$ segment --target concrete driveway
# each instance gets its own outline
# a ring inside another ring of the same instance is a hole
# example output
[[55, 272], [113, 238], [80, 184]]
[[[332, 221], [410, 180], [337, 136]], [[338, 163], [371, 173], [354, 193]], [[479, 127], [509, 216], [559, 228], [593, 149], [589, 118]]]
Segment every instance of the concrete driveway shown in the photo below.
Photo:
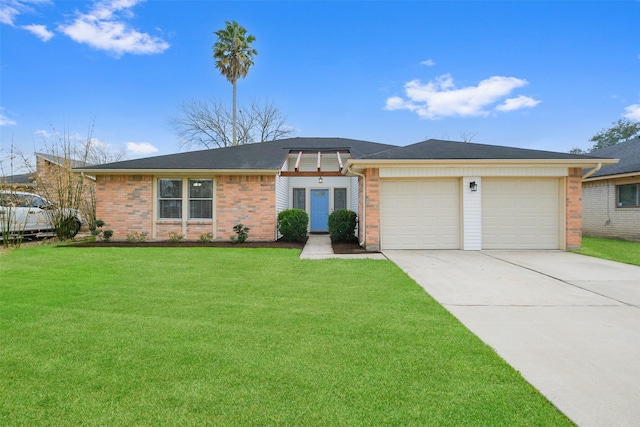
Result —
[[402, 269], [475, 334], [491, 347], [579, 426], [640, 426], [640, 267], [559, 251], [384, 251], [385, 255]]

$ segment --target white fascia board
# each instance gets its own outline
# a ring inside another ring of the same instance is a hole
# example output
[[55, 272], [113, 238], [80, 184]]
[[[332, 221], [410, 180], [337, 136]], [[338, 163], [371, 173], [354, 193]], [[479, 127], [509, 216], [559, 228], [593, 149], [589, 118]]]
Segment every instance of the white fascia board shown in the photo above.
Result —
[[595, 159], [577, 159], [573, 160], [561, 159], [418, 159], [396, 159], [392, 160], [386, 159], [349, 159], [346, 164], [344, 169], [347, 170], [350, 165], [352, 170], [361, 171], [368, 168], [422, 166], [462, 166], [466, 167], [473, 166], [493, 166], [497, 165], [508, 166], [534, 165], [538, 166], [545, 165], [586, 168], [597, 167], [598, 164], [607, 165], [618, 163], [619, 159]]

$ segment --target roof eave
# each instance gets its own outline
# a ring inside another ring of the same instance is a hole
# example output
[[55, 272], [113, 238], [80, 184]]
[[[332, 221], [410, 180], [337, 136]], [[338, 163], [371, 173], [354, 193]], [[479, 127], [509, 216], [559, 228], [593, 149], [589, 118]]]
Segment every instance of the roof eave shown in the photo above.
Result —
[[269, 169], [88, 169], [80, 168], [73, 171], [82, 172], [98, 176], [103, 175], [157, 175], [161, 174], [182, 175], [201, 174], [216, 175], [277, 175], [279, 170]]
[[600, 159], [595, 158], [591, 159], [350, 159], [346, 162], [345, 169], [351, 166], [352, 169], [360, 171], [369, 168], [389, 167], [398, 166], [406, 167], [409, 166], [463, 166], [478, 165], [482, 166], [497, 165], [513, 166], [530, 165], [549, 165], [565, 167], [574, 167], [585, 168], [596, 167], [598, 164], [607, 165], [618, 163], [619, 159]]
[[606, 175], [591, 177], [587, 178], [582, 181], [586, 182], [596, 181], [603, 180], [616, 179], [640, 176], [640, 171], [634, 171], [632, 172], [616, 174]]

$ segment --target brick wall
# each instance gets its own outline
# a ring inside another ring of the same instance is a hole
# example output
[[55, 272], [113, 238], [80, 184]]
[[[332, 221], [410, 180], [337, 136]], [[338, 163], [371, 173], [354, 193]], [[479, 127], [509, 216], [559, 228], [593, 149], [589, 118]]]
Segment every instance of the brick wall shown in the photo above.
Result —
[[[65, 207], [78, 208], [85, 224], [93, 219], [93, 203], [94, 199], [95, 183], [92, 179], [75, 172], [71, 172], [71, 163], [65, 167], [50, 162], [43, 158], [36, 156], [36, 180], [37, 184], [35, 192], [53, 202]], [[71, 188], [74, 190], [70, 194], [66, 188]], [[77, 200], [71, 200], [70, 195], [74, 198], [78, 196]], [[62, 195], [65, 200], [60, 200]], [[80, 190], [80, 194], [75, 193]]]
[[250, 228], [249, 235], [249, 240], [258, 240], [267, 241], [276, 239], [276, 207], [275, 176], [218, 176], [216, 180], [216, 215], [217, 227], [216, 239], [228, 240], [234, 233], [233, 228], [238, 222]]
[[566, 249], [577, 248], [581, 247], [582, 237], [582, 172], [581, 168], [569, 168], [569, 172], [566, 181]]
[[[374, 251], [380, 250], [380, 186], [379, 169], [366, 169], [364, 173], [366, 181], [365, 186], [365, 199], [366, 203], [365, 210], [365, 240], [364, 245], [367, 250]], [[364, 193], [361, 188], [360, 194]]]
[[[640, 241], [640, 208], [616, 208], [616, 180], [604, 180], [584, 183], [583, 188], [583, 235], [593, 237], [601, 237]], [[630, 183], [626, 181], [622, 183]]]
[[113, 239], [125, 239], [127, 234], [133, 231], [140, 232], [146, 232], [150, 238], [152, 232], [153, 186], [153, 180], [152, 176], [131, 175], [117, 176], [97, 176], [96, 189], [96, 218], [105, 221], [104, 229], [114, 230]]

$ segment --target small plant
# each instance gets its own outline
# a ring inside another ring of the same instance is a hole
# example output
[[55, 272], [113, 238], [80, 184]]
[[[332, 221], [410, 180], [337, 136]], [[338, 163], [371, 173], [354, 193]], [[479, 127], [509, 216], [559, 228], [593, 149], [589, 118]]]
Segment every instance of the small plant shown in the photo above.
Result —
[[102, 238], [104, 242], [110, 242], [111, 239], [113, 235], [113, 230], [106, 230], [102, 231]]
[[172, 231], [168, 233], [169, 242], [172, 243], [177, 243], [182, 240], [184, 236]]
[[337, 242], [352, 242], [356, 240], [355, 231], [357, 223], [357, 214], [352, 211], [344, 209], [339, 209], [331, 213], [328, 220], [329, 232], [331, 239]]
[[210, 232], [206, 232], [208, 233], [203, 233], [199, 236], [198, 241], [198, 243], [206, 243], [210, 242], [213, 238], [213, 234]]
[[248, 237], [248, 233], [250, 230], [250, 228], [244, 226], [243, 224], [239, 223], [233, 227], [233, 229], [236, 234], [235, 236], [231, 236], [231, 241], [235, 243], [242, 243], [246, 241]]
[[126, 235], [126, 242], [129, 243], [136, 243], [143, 242], [145, 241], [147, 237], [147, 233], [146, 232], [142, 232], [132, 231]]
[[113, 234], [113, 230], [103, 230], [105, 223], [102, 219], [95, 219], [89, 226], [90, 231], [92, 235], [96, 240], [100, 239], [108, 243]]
[[283, 238], [288, 241], [302, 241], [306, 237], [309, 220], [308, 214], [303, 209], [288, 209], [280, 212], [277, 219], [278, 229]]

